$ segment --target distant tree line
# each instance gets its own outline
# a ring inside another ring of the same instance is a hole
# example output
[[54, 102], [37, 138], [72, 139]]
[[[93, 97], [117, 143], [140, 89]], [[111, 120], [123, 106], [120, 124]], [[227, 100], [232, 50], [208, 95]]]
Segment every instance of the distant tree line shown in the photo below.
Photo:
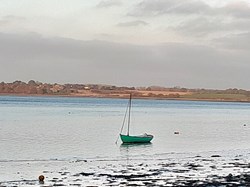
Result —
[[[89, 84], [61, 84], [53, 83], [55, 84], [43, 83], [37, 81], [31, 80], [26, 83], [21, 81], [15, 81], [11, 83], [7, 83], [3, 82], [0, 83], [0, 94], [37, 94], [44, 95], [42, 94], [49, 95], [64, 95], [79, 94], [89, 92], [87, 93], [102, 94], [107, 94], [105, 95], [111, 94], [115, 95], [122, 94], [128, 94], [132, 92], [135, 97], [147, 97], [168, 98], [178, 98], [183, 97], [178, 93], [203, 94], [234, 94], [243, 95], [250, 98], [250, 91], [235, 88], [231, 88], [224, 90], [202, 89], [191, 89], [178, 87], [168, 88], [158, 86], [142, 87], [119, 87], [111, 85]], [[158, 93], [153, 91], [161, 91], [167, 93]]]
[[9, 83], [1, 82], [0, 85], [0, 93], [13, 94], [59, 94], [68, 95], [74, 93], [79, 93], [79, 91], [85, 90], [89, 90], [94, 92], [103, 91], [114, 91], [119, 90], [117, 91], [128, 90], [135, 90], [135, 87], [119, 87], [106, 85], [88, 84], [56, 84], [58, 83], [51, 84], [38, 82], [38, 81], [31, 80], [27, 83], [20, 81], [14, 81], [13, 83]]

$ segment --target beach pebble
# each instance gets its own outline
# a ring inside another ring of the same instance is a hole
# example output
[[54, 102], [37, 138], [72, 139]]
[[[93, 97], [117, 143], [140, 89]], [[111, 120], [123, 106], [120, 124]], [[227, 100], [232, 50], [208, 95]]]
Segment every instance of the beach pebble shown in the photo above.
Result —
[[231, 180], [232, 182], [233, 176], [231, 173], [226, 176], [226, 181], [230, 182]]

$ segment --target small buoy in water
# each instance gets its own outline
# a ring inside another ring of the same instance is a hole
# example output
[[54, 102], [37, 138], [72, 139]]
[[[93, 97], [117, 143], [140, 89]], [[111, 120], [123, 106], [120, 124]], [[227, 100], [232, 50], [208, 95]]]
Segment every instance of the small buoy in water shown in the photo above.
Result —
[[179, 134], [179, 132], [177, 131], [175, 131], [174, 134]]
[[39, 179], [39, 183], [44, 183], [44, 178], [46, 178], [42, 175], [41, 175], [37, 178]]
[[243, 125], [246, 126], [246, 124]]

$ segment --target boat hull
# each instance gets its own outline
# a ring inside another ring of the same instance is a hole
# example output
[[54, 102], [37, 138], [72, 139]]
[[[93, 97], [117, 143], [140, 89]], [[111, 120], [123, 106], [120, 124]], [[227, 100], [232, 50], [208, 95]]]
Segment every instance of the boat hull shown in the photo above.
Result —
[[153, 138], [153, 136], [151, 135], [146, 135], [148, 134], [139, 136], [134, 136], [124, 135], [120, 134], [120, 137], [123, 143], [149, 143]]

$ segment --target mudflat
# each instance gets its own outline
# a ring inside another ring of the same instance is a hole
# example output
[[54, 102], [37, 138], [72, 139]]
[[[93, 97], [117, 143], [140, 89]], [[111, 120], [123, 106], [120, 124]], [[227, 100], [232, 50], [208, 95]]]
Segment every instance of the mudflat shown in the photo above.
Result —
[[116, 158], [112, 159], [60, 160], [30, 160], [15, 162], [8, 161], [0, 163], [4, 168], [5, 174], [11, 176], [14, 172], [18, 172], [18, 176], [16, 180], [8, 180], [8, 177], [0, 182], [0, 187], [15, 186], [41, 186], [38, 179], [39, 173], [46, 177], [42, 186], [130, 186], [246, 186], [250, 185], [250, 165], [247, 160], [248, 154], [243, 154], [239, 155], [234, 153], [223, 153], [224, 155], [214, 152], [210, 152], [198, 154], [185, 154], [175, 158], [170, 155], [160, 158], [156, 156], [155, 158], [146, 157], [143, 159], [137, 159], [128, 157], [121, 159]]

